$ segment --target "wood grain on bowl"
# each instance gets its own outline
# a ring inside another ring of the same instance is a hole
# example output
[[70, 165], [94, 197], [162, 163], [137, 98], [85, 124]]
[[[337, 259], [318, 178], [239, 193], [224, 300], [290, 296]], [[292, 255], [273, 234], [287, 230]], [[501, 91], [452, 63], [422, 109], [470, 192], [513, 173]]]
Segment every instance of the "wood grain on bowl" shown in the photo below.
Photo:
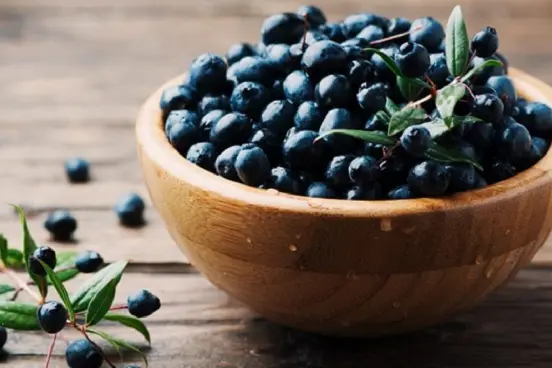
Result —
[[[301, 329], [335, 335], [374, 335], [407, 331], [438, 323], [453, 314], [472, 306], [514, 274], [522, 266], [528, 263], [549, 235], [552, 225], [551, 195], [552, 191], [552, 152], [533, 167], [508, 180], [476, 191], [460, 193], [447, 198], [385, 201], [350, 201], [306, 198], [252, 188], [226, 180], [189, 163], [172, 148], [165, 137], [158, 103], [161, 88], [145, 103], [137, 122], [138, 151], [149, 192], [170, 233], [194, 266], [215, 285], [269, 319]], [[552, 101], [552, 89], [522, 72], [513, 70], [511, 74], [521, 94], [530, 100]], [[168, 84], [178, 83], [179, 77]]]

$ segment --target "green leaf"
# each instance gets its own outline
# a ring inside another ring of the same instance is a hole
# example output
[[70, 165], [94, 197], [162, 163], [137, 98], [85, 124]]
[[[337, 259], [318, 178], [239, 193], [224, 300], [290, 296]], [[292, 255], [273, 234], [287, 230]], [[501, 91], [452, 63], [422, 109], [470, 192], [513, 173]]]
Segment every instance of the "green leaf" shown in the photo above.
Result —
[[465, 85], [461, 84], [450, 84], [437, 92], [436, 105], [441, 117], [444, 119], [453, 116], [455, 106], [460, 99], [465, 95], [466, 91]]
[[465, 22], [463, 18], [461, 7], [458, 5], [453, 10], [449, 18], [446, 29], [446, 45], [445, 50], [447, 65], [450, 72], [454, 77], [459, 77], [463, 75], [466, 70], [469, 60], [469, 52], [470, 42]]
[[476, 67], [467, 72], [461, 79], [462, 83], [467, 81], [471, 78], [480, 70], [487, 67], [503, 66], [503, 64], [500, 60], [490, 59], [485, 61]]
[[320, 139], [332, 134], [341, 134], [350, 136], [368, 142], [385, 146], [391, 146], [397, 143], [395, 139], [386, 136], [384, 132], [370, 131], [362, 130], [334, 129], [336, 130], [331, 130], [322, 135], [317, 138]]
[[36, 305], [10, 301], [0, 301], [0, 326], [16, 330], [29, 331], [36, 330], [40, 330], [36, 315], [38, 308]]
[[23, 268], [24, 266], [24, 258], [23, 254], [20, 250], [16, 249], [8, 249], [5, 264], [8, 268], [18, 269], [19, 268]]
[[392, 115], [393, 114], [399, 111], [401, 111], [400, 110], [399, 106], [394, 103], [390, 98], [387, 98], [386, 100], [386, 104], [385, 108], [388, 113]]
[[396, 113], [392, 115], [388, 128], [388, 136], [392, 136], [402, 132], [404, 130], [410, 126], [424, 121], [427, 117], [425, 110], [415, 107], [411, 107], [403, 109]]
[[376, 54], [381, 57], [383, 61], [387, 66], [395, 75], [399, 76], [404, 77], [404, 76], [397, 65], [393, 59], [383, 52], [381, 50], [372, 48], [367, 48], [363, 51], [372, 52]]
[[91, 328], [87, 328], [87, 332], [98, 336], [102, 338], [109, 343], [115, 348], [119, 353], [121, 348], [133, 351], [141, 355], [141, 356], [144, 361], [146, 368], [148, 367], [148, 363], [146, 355], [138, 348], [123, 340], [112, 336], [104, 332]]
[[426, 152], [426, 157], [433, 160], [445, 163], [465, 163], [473, 165], [476, 168], [481, 171], [483, 171], [482, 166], [478, 162], [467, 156], [460, 151], [452, 149], [448, 149], [433, 142], [429, 149]]
[[49, 279], [51, 280], [52, 284], [58, 293], [68, 312], [70, 321], [75, 321], [75, 313], [72, 307], [71, 300], [70, 300], [68, 292], [64, 286], [62, 282], [57, 276], [55, 272], [44, 262], [39, 259], [38, 260], [43, 267]]
[[107, 313], [104, 317], [104, 320], [113, 321], [118, 322], [137, 331], [151, 344], [151, 339], [150, 334], [145, 324], [139, 319], [135, 317], [127, 315], [111, 313]]
[[420, 126], [425, 128], [430, 132], [432, 139], [436, 138], [441, 136], [450, 130], [448, 126], [444, 123], [442, 119], [436, 119], [436, 120], [429, 122], [421, 124], [420, 125]]
[[[75, 260], [77, 256], [77, 252], [58, 252], [57, 255], [57, 265], [55, 270], [58, 279], [64, 282], [74, 278], [80, 273], [75, 267]], [[51, 283], [49, 276], [47, 280], [50, 285]]]
[[98, 290], [91, 300], [88, 306], [86, 313], [86, 318], [85, 320], [86, 324], [90, 326], [96, 324], [102, 320], [102, 319], [109, 310], [112, 304], [115, 297], [115, 294], [118, 281], [114, 279], [103, 287], [102, 289]]
[[5, 294], [10, 292], [15, 291], [15, 288], [12, 286], [8, 284], [0, 284], [0, 295]]
[[0, 233], [0, 259], [5, 266], [8, 255], [8, 244], [7, 240], [4, 235]]
[[87, 310], [91, 300], [98, 291], [102, 289], [113, 280], [116, 280], [116, 284], [120, 281], [122, 274], [128, 263], [128, 261], [118, 261], [107, 266], [96, 273], [84, 283], [81, 286], [71, 297], [71, 302], [76, 313]]
[[404, 98], [408, 101], [413, 101], [418, 98], [425, 87], [424, 83], [416, 79], [408, 78], [397, 76], [396, 81], [399, 89]]
[[380, 111], [379, 111], [375, 114], [376, 118], [386, 125], [388, 125], [390, 120], [390, 115], [386, 112], [382, 110]]

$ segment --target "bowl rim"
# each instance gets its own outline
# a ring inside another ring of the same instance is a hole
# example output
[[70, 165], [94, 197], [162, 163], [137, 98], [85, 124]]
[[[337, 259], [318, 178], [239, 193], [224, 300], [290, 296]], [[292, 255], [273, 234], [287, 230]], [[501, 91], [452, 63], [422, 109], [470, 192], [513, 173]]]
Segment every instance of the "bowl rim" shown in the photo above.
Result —
[[[509, 179], [478, 189], [437, 198], [422, 198], [399, 200], [355, 200], [312, 198], [304, 196], [282, 193], [272, 189], [265, 190], [230, 181], [195, 165], [186, 160], [171, 146], [164, 133], [164, 124], [159, 104], [160, 97], [164, 89], [170, 86], [179, 84], [183, 81], [185, 73], [165, 83], [149, 96], [141, 108], [136, 123], [136, 137], [140, 156], [145, 155], [162, 170], [188, 185], [224, 200], [244, 205], [256, 206], [281, 212], [320, 216], [365, 218], [370, 217], [380, 217], [391, 218], [399, 216], [420, 214], [439, 211], [453, 211], [493, 204], [552, 181], [552, 149], [535, 165]], [[511, 67], [508, 74], [514, 81], [518, 94], [530, 101], [537, 101], [552, 105], [552, 87], [530, 75]]]

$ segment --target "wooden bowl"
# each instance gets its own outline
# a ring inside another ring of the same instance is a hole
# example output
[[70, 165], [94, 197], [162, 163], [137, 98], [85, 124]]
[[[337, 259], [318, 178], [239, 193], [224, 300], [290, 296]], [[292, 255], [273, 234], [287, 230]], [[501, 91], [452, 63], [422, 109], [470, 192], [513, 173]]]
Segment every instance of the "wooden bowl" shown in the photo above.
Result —
[[[166, 139], [158, 103], [162, 89], [180, 81], [180, 76], [164, 85], [147, 100], [138, 117], [136, 131], [141, 165], [152, 201], [164, 220], [170, 234], [194, 266], [215, 285], [268, 319], [303, 330], [337, 336], [370, 336], [410, 331], [438, 323], [478, 302], [529, 262], [548, 236], [552, 225], [551, 195], [552, 189], [552, 150], [533, 167], [510, 179], [482, 189], [458, 194], [445, 198], [384, 201], [352, 201], [307, 198], [253, 188], [226, 180], [189, 163], [174, 150]], [[521, 71], [510, 70], [519, 92], [528, 99], [552, 103], [552, 88]]]

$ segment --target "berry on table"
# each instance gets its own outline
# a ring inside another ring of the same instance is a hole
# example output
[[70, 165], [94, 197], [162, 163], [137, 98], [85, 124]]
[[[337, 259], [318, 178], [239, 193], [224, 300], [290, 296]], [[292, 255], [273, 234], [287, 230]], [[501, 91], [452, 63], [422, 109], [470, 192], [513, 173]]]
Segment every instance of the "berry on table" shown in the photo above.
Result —
[[95, 346], [89, 341], [85, 339], [80, 339], [70, 343], [66, 349], [65, 353], [66, 361], [69, 367], [70, 368], [100, 368], [102, 365], [104, 360], [103, 356], [96, 346]]
[[263, 150], [254, 144], [249, 143], [242, 146], [236, 158], [234, 166], [238, 176], [243, 183], [247, 185], [257, 187], [265, 183], [269, 178], [271, 174], [270, 163], [268, 158]]
[[52, 237], [56, 241], [60, 241], [64, 242], [68, 241], [72, 238], [73, 234], [77, 228], [77, 222], [73, 215], [69, 211], [65, 210], [56, 210], [48, 214], [47, 218], [44, 223], [44, 227], [49, 231]]
[[144, 216], [145, 204], [142, 198], [138, 194], [134, 193], [130, 193], [119, 199], [114, 208], [120, 222], [123, 226], [132, 227], [136, 227], [141, 226], [145, 223]]
[[351, 92], [351, 88], [348, 79], [343, 75], [332, 74], [325, 77], [315, 86], [315, 98], [317, 103], [321, 106], [326, 108], [347, 107]]
[[450, 182], [450, 174], [443, 165], [434, 161], [425, 161], [413, 167], [409, 172], [407, 182], [411, 191], [418, 194], [429, 197], [435, 197], [443, 195], [448, 189]]
[[68, 180], [72, 183], [84, 183], [90, 181], [90, 176], [89, 169], [90, 165], [88, 161], [82, 158], [70, 158], [65, 163], [65, 170]]
[[129, 313], [138, 318], [146, 317], [152, 314], [156, 311], [161, 307], [161, 303], [158, 297], [157, 297], [150, 292], [146, 290], [141, 290], [138, 292], [128, 297], [127, 302], [128, 309]]
[[55, 334], [62, 330], [65, 326], [68, 318], [68, 312], [64, 305], [56, 301], [50, 301], [45, 303], [40, 306], [37, 312], [37, 319], [41, 328], [46, 332], [50, 334]]
[[471, 44], [472, 51], [478, 56], [483, 58], [492, 56], [497, 51], [499, 44], [499, 40], [496, 29], [492, 27], [487, 26], [482, 30], [475, 35], [472, 39]]
[[308, 197], [317, 198], [336, 198], [336, 191], [327, 184], [323, 182], [312, 182], [307, 189], [306, 194]]
[[38, 260], [42, 261], [52, 269], [54, 269], [57, 263], [56, 252], [52, 248], [45, 246], [41, 246], [34, 250], [32, 255], [29, 259], [29, 268], [32, 273], [41, 276], [46, 276], [46, 271], [42, 265]]
[[431, 135], [428, 129], [421, 126], [415, 126], [411, 126], [405, 129], [402, 134], [400, 139], [401, 145], [408, 153], [415, 157], [419, 157], [423, 156], [429, 147], [432, 141]]
[[215, 171], [214, 164], [217, 154], [216, 148], [212, 143], [208, 142], [201, 142], [195, 144], [190, 147], [186, 155], [186, 159], [190, 162], [208, 171], [213, 172]]
[[233, 145], [240, 144], [246, 141], [251, 134], [252, 128], [252, 123], [249, 117], [244, 114], [237, 112], [231, 112], [219, 119], [211, 129], [210, 134], [210, 139], [212, 143], [216, 145], [219, 149], [223, 149]]
[[92, 273], [97, 271], [104, 263], [104, 261], [100, 254], [94, 251], [88, 251], [81, 253], [76, 257], [75, 262], [75, 266], [78, 271], [82, 273]]
[[217, 93], [223, 91], [225, 85], [227, 69], [227, 63], [220, 57], [211, 53], [207, 53], [201, 55], [192, 61], [189, 72], [190, 76], [190, 82], [195, 89], [202, 95], [209, 93]]
[[422, 44], [408, 42], [402, 44], [394, 57], [397, 64], [402, 73], [407, 77], [412, 78], [416, 78], [424, 75], [427, 71], [431, 64], [429, 54], [427, 50]]

